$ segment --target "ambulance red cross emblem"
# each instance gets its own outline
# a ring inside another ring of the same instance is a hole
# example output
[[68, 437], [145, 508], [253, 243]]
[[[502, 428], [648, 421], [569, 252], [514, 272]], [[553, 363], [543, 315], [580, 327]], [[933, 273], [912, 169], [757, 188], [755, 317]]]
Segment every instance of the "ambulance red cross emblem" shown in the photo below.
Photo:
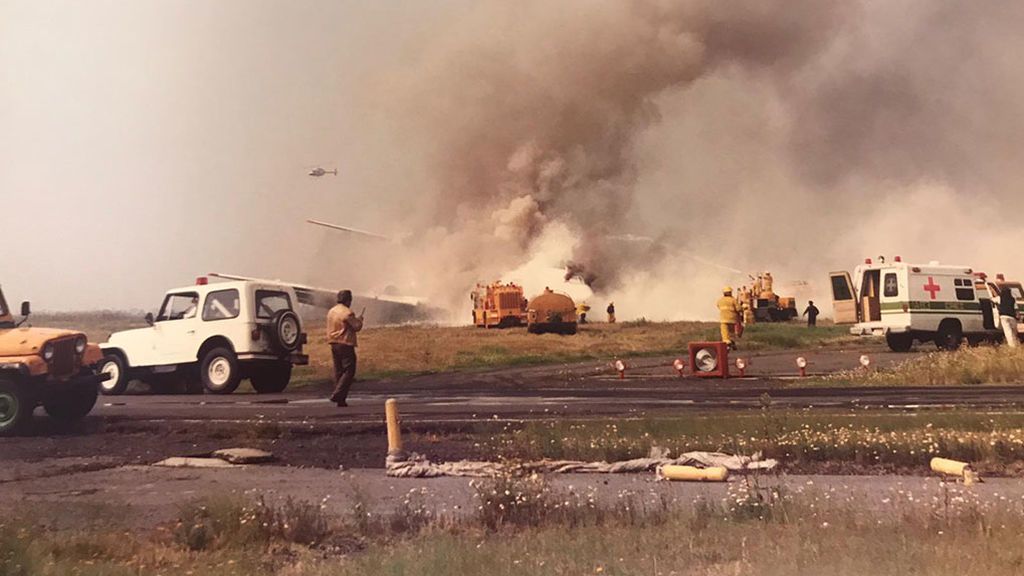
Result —
[[924, 290], [930, 293], [932, 301], [933, 300], [937, 299], [937, 293], [942, 290], [939, 285], [935, 283], [933, 277], [928, 277], [928, 284], [924, 285]]

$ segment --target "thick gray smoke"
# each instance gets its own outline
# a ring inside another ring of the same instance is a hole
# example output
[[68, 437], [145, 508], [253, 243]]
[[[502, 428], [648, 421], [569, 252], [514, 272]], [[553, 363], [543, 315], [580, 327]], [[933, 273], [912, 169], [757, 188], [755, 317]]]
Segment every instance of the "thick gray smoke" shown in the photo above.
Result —
[[960, 3], [912, 1], [749, 0], [504, 2], [492, 0], [451, 18], [449, 26], [432, 32], [407, 70], [386, 70], [369, 89], [382, 114], [400, 135], [401, 154], [420, 159], [425, 170], [409, 181], [405, 215], [396, 222], [409, 236], [393, 260], [410, 273], [417, 289], [454, 309], [474, 282], [502, 278], [524, 282], [529, 290], [559, 286], [563, 275], [584, 280], [602, 300], [615, 299], [626, 317], [680, 318], [710, 316], [712, 299], [722, 283], [743, 283], [745, 277], [728, 269], [771, 270], [785, 291], [788, 280], [807, 280], [810, 287], [797, 293], [802, 299], [819, 294], [828, 268], [852, 266], [861, 256], [900, 253], [909, 260], [958, 260], [974, 266], [1007, 266], [1013, 254], [1005, 243], [1020, 243], [1009, 215], [1021, 205], [1018, 180], [1024, 70], [1015, 63], [1024, 8], [1012, 3]]

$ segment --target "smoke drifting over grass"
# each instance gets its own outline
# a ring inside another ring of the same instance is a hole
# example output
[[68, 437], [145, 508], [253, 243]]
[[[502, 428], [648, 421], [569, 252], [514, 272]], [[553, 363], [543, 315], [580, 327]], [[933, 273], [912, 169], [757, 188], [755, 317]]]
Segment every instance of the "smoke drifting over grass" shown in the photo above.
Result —
[[409, 183], [408, 214], [400, 223], [414, 239], [398, 258], [424, 294], [459, 310], [470, 285], [499, 278], [524, 282], [529, 293], [561, 285], [563, 275], [584, 280], [602, 301], [612, 298], [626, 317], [677, 318], [712, 316], [712, 299], [723, 283], [743, 283], [745, 277], [725, 269], [771, 270], [785, 292], [787, 280], [809, 280], [812, 287], [799, 297], [819, 295], [827, 269], [852, 266], [862, 256], [899, 253], [909, 260], [958, 260], [977, 267], [1006, 265], [1023, 236], [1012, 226], [1011, 211], [1019, 208], [1019, 135], [1024, 127], [1024, 70], [1014, 64], [1024, 7], [1005, 3], [971, 3], [799, 0], [754, 0], [499, 2], [480, 2], [431, 35], [409, 69], [383, 71], [373, 94], [408, 149], [424, 160], [427, 175]]

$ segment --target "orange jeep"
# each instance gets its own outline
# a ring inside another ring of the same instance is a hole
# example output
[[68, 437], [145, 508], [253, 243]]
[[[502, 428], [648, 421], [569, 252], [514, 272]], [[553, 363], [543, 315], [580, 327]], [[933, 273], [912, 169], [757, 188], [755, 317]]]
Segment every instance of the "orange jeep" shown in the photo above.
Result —
[[15, 322], [0, 289], [0, 436], [12, 435], [18, 431], [29, 421], [36, 406], [41, 404], [49, 415], [55, 419], [67, 421], [80, 419], [90, 412], [96, 402], [99, 383], [109, 378], [108, 374], [97, 373], [96, 366], [104, 358], [98, 345], [88, 343], [83, 333], [69, 330], [22, 327], [30, 312], [29, 302], [21, 303], [21, 322]]

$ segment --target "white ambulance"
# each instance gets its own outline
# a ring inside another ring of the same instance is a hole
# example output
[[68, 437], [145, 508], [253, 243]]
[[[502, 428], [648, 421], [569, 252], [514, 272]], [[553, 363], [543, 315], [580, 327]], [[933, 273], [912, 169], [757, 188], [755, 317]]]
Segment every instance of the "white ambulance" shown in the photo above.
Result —
[[1006, 282], [1001, 275], [993, 282], [984, 274], [966, 266], [941, 265], [937, 261], [922, 265], [905, 263], [897, 256], [892, 262], [865, 260], [864, 264], [856, 267], [852, 276], [844, 271], [829, 273], [833, 298], [834, 320], [837, 324], [853, 324], [850, 329], [851, 334], [867, 336], [885, 336], [888, 346], [894, 351], [908, 351], [915, 341], [933, 342], [941, 349], [957, 349], [965, 338], [972, 346], [987, 340], [995, 341], [1002, 337], [994, 300], [1003, 286], [1009, 286], [1018, 304], [1018, 310], [1024, 308], [1024, 293], [1019, 282]]

